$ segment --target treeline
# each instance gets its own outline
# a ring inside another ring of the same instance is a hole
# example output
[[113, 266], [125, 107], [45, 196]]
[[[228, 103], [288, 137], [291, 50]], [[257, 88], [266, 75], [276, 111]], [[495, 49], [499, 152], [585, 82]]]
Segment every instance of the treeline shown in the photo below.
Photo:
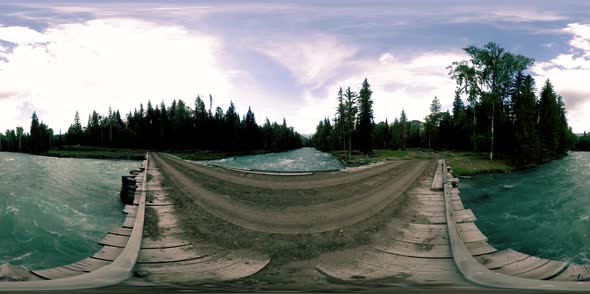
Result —
[[3, 135], [0, 131], [0, 151], [21, 152], [33, 153], [38, 154], [51, 148], [55, 145], [61, 144], [61, 136], [55, 136], [52, 129], [42, 122], [40, 122], [36, 112], [33, 112], [32, 117], [30, 130], [26, 134], [22, 127], [18, 127], [12, 130], [8, 129]]
[[585, 132], [576, 138], [575, 150], [580, 151], [590, 151], [590, 133]]
[[56, 135], [43, 123], [39, 124], [35, 113], [33, 117], [30, 134], [24, 134], [22, 128], [17, 128], [16, 132], [8, 130], [5, 135], [0, 134], [0, 150], [42, 153], [53, 147], [59, 148], [64, 145], [77, 145], [130, 148], [163, 149], [200, 149], [233, 151], [264, 150], [270, 152], [282, 151], [301, 147], [303, 144], [301, 136], [283, 120], [281, 124], [267, 120], [262, 126], [258, 125], [253, 111], [249, 108], [245, 115], [240, 116], [232, 101], [226, 111], [219, 107], [212, 111], [212, 98], [209, 99], [209, 109], [205, 105], [204, 100], [199, 96], [195, 99], [194, 108], [188, 107], [183, 100], [175, 100], [168, 106], [163, 102], [154, 107], [149, 100], [145, 108], [142, 104], [123, 118], [118, 109], [113, 112], [110, 108], [106, 115], [101, 115], [94, 111], [89, 115], [87, 125], [83, 126], [78, 112], [75, 113], [74, 121], [64, 135]]
[[[356, 148], [364, 153], [369, 153], [374, 148], [404, 149], [410, 147], [455, 150], [470, 150], [476, 152], [487, 152], [491, 161], [497, 153], [512, 160], [515, 165], [522, 166], [533, 164], [564, 156], [568, 150], [585, 148], [587, 134], [577, 139], [568, 126], [565, 105], [562, 97], [556, 93], [550, 81], [545, 82], [538, 97], [534, 79], [524, 72], [535, 62], [527, 57], [510, 53], [494, 43], [489, 43], [481, 48], [473, 46], [464, 49], [471, 59], [455, 62], [448, 67], [450, 77], [458, 83], [451, 112], [443, 110], [440, 102], [436, 96], [430, 106], [430, 114], [424, 119], [424, 123], [417, 121], [408, 121], [404, 110], [392, 124], [387, 121], [377, 123], [371, 122], [369, 127], [360, 128], [360, 114], [356, 119], [356, 124], [350, 120], [355, 118], [354, 105], [349, 97], [355, 97], [355, 93], [347, 89], [343, 96], [339, 91], [337, 113], [333, 121], [327, 118], [320, 122], [310, 143], [322, 150], [345, 150], [350, 155], [352, 149]], [[370, 129], [369, 137], [359, 133]]]
[[316, 129], [316, 133], [311, 138], [310, 144], [318, 149], [323, 151], [338, 150], [342, 150], [346, 158], [350, 158], [353, 148], [365, 154], [370, 154], [373, 149], [373, 135], [375, 128], [373, 120], [373, 102], [371, 98], [372, 94], [368, 81], [365, 79], [358, 94], [348, 87], [344, 92], [341, 87], [337, 95], [338, 106], [335, 117], [333, 122], [326, 118], [320, 122]]

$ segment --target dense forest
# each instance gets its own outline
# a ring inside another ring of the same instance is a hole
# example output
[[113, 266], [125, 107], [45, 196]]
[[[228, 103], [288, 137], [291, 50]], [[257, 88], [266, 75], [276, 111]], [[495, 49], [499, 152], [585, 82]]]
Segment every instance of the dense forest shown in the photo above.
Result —
[[141, 105], [123, 118], [118, 110], [114, 111], [110, 109], [106, 115], [101, 115], [94, 111], [89, 116], [86, 126], [82, 125], [78, 112], [75, 113], [73, 122], [65, 134], [55, 134], [53, 130], [39, 120], [36, 113], [33, 114], [29, 133], [25, 133], [23, 128], [19, 127], [14, 130], [7, 130], [5, 134], [0, 134], [0, 151], [27, 152], [37, 154], [41, 154], [52, 148], [60, 148], [65, 145], [77, 145], [132, 148], [189, 150], [195, 149], [233, 151], [264, 150], [269, 152], [282, 151], [301, 147], [303, 145], [301, 136], [283, 120], [281, 124], [267, 120], [262, 126], [258, 125], [254, 114], [250, 108], [241, 118], [232, 101], [225, 113], [219, 106], [212, 112], [212, 96], [209, 97], [209, 109], [205, 106], [205, 102], [200, 96], [195, 99], [194, 108], [188, 107], [183, 100], [173, 101], [168, 107], [163, 103], [154, 107], [148, 100], [147, 107]]
[[349, 157], [353, 149], [369, 155], [373, 148], [405, 149], [409, 147], [421, 148], [486, 152], [492, 161], [498, 152], [502, 157], [510, 158], [516, 166], [524, 166], [562, 157], [569, 150], [590, 150], [588, 143], [588, 134], [577, 136], [573, 134], [567, 123], [565, 105], [562, 97], [556, 93], [550, 81], [545, 81], [539, 93], [533, 78], [524, 72], [535, 62], [526, 56], [511, 54], [493, 42], [480, 48], [473, 46], [464, 49], [471, 59], [455, 62], [448, 67], [450, 78], [456, 81], [457, 85], [452, 110], [443, 111], [439, 99], [435, 96], [430, 106], [430, 113], [423, 121], [409, 121], [404, 110], [392, 123], [387, 121], [376, 123], [372, 120], [372, 104], [370, 87], [366, 79], [358, 94], [349, 88], [338, 91], [336, 113], [333, 120], [326, 118], [319, 122], [311, 141], [312, 145], [324, 151], [342, 150]]

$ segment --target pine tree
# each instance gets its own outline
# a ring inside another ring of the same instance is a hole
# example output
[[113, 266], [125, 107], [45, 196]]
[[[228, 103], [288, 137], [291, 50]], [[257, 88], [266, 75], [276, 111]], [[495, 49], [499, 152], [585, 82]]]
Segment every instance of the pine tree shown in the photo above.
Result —
[[352, 134], [353, 134], [356, 121], [356, 116], [358, 111], [357, 104], [357, 93], [351, 91], [350, 87], [348, 87], [344, 94], [344, 132], [346, 140], [348, 144], [347, 145], [348, 153], [347, 158], [350, 159], [352, 155]]
[[551, 159], [557, 156], [559, 144], [559, 113], [556, 94], [555, 93], [552, 85], [549, 80], [547, 80], [541, 92], [539, 104], [539, 128], [541, 132], [542, 143], [544, 159]]
[[41, 145], [41, 132], [39, 120], [35, 110], [32, 115], [31, 128], [30, 126], [31, 146], [31, 152], [34, 154], [38, 154], [40, 153]]
[[371, 98], [372, 92], [370, 89], [370, 86], [366, 78], [365, 79], [359, 92], [358, 105], [359, 110], [358, 125], [358, 135], [359, 141], [358, 145], [361, 152], [368, 154], [372, 153], [373, 148], [372, 143], [373, 119], [373, 110], [372, 108], [373, 102]]
[[405, 152], [406, 148], [408, 139], [408, 135], [409, 129], [407, 117], [404, 109], [403, 108], [400, 117], [399, 121], [400, 127], [400, 146]]

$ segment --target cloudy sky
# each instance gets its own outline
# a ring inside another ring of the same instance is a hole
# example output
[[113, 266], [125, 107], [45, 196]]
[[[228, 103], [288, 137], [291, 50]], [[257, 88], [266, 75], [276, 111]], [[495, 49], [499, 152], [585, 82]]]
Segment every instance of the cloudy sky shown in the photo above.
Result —
[[301, 133], [312, 133], [319, 120], [334, 113], [338, 86], [358, 89], [365, 76], [372, 85], [376, 120], [394, 119], [404, 107], [410, 119], [423, 119], [434, 96], [439, 96], [445, 109], [451, 106], [455, 84], [448, 76], [446, 68], [451, 62], [466, 58], [461, 48], [495, 41], [510, 51], [534, 58], [536, 63], [529, 72], [536, 77], [538, 89], [548, 77], [565, 100], [570, 124], [577, 133], [590, 128], [590, 1], [486, 1], [399, 1], [177, 1], [64, 1], [56, 2], [3, 0], [0, 5], [0, 130], [22, 126], [29, 129], [31, 112], [37, 111], [41, 119], [57, 132], [67, 130], [76, 110], [80, 111], [84, 125], [89, 112], [106, 113], [110, 105], [124, 114], [150, 99], [154, 103], [182, 99], [192, 104], [197, 95], [213, 95], [213, 103], [226, 109], [232, 99], [242, 114], [251, 106], [260, 124], [266, 116], [277, 121], [284, 118]]

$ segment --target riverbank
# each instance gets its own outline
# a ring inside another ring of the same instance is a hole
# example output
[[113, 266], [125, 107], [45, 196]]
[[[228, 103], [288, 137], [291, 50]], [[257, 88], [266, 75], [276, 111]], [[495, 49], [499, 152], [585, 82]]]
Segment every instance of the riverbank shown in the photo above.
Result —
[[[353, 154], [351, 159], [345, 163], [349, 166], [359, 166], [381, 161], [403, 159], [439, 159], [444, 157], [449, 161], [455, 175], [460, 176], [471, 176], [479, 174], [494, 173], [508, 173], [518, 169], [518, 167], [512, 165], [508, 159], [500, 158], [493, 161], [489, 161], [487, 153], [464, 152], [442, 151], [434, 151], [418, 149], [398, 150], [381, 149], [374, 150], [374, 154], [370, 156], [359, 154]], [[335, 151], [331, 153], [339, 158], [343, 158], [343, 153], [340, 151]]]
[[[60, 149], [50, 149], [47, 153], [41, 155], [62, 158], [79, 158], [102, 159], [137, 160], [143, 160], [145, 156], [145, 153], [153, 150], [141, 149], [117, 148], [113, 148], [93, 146], [65, 146]], [[172, 151], [168, 150], [169, 153], [174, 155], [183, 159], [199, 161], [204, 160], [216, 160], [236, 156], [256, 155], [270, 153], [264, 150], [240, 151], [224, 151], [202, 150]]]
[[47, 153], [42, 155], [53, 157], [66, 158], [79, 158], [102, 159], [132, 160], [144, 160], [147, 150], [139, 149], [112, 148], [88, 146], [65, 146], [61, 149], [50, 149]]

